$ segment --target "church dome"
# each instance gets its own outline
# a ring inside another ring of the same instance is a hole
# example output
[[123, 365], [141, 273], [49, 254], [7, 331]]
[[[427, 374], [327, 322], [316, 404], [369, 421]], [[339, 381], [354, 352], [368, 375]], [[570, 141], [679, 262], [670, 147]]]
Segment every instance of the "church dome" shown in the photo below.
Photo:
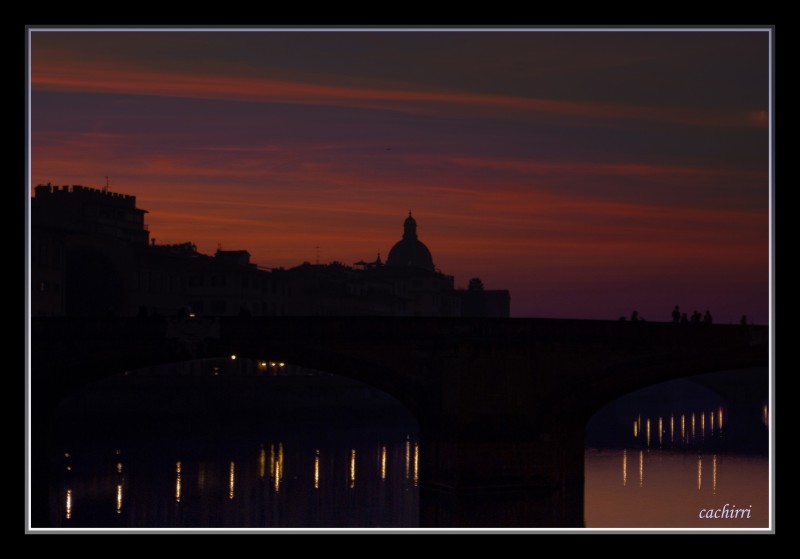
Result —
[[417, 224], [410, 212], [404, 223], [404, 231], [403, 238], [394, 245], [389, 253], [386, 266], [396, 267], [417, 268], [433, 271], [434, 267], [431, 253], [427, 247], [422, 242], [418, 240], [416, 230]]

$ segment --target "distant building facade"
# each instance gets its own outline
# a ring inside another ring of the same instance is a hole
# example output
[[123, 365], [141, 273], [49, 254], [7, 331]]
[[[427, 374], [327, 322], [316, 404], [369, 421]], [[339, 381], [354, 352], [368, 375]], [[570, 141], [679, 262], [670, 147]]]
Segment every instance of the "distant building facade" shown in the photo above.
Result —
[[306, 263], [290, 269], [264, 269], [251, 262], [247, 250], [218, 250], [213, 256], [200, 253], [192, 242], [156, 245], [143, 219], [147, 211], [137, 207], [135, 197], [77, 185], [61, 186], [37, 185], [31, 203], [31, 311], [34, 316], [279, 316], [283, 315], [306, 316], [354, 315], [373, 316], [509, 316], [509, 291], [454, 288], [454, 278], [436, 270], [430, 250], [417, 237], [417, 223], [410, 212], [404, 223], [403, 238], [392, 247], [385, 265], [379, 257], [373, 262], [361, 261], [351, 266], [336, 262], [323, 265]]
[[485, 290], [483, 286], [482, 281], [478, 278], [472, 278], [469, 283], [467, 290], [461, 292], [462, 300], [462, 316], [471, 317], [494, 317], [501, 318], [510, 316], [510, 294], [508, 290]]
[[144, 215], [147, 211], [136, 207], [136, 197], [78, 185], [60, 187], [48, 184], [35, 186], [35, 196], [32, 202], [32, 217], [40, 223], [45, 223], [50, 227], [72, 232], [109, 237], [125, 242], [144, 245], [148, 244], [149, 232], [144, 222]]

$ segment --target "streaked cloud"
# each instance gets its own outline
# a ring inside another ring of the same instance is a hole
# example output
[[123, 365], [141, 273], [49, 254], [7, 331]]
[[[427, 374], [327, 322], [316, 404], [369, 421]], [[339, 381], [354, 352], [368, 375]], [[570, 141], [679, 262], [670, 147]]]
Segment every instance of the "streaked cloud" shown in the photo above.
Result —
[[765, 127], [767, 123], [757, 108], [746, 112], [704, 110], [599, 102], [588, 102], [491, 94], [445, 89], [436, 90], [408, 87], [400, 89], [380, 83], [354, 85], [340, 84], [334, 85], [290, 80], [280, 77], [240, 77], [223, 74], [156, 71], [134, 67], [122, 68], [118, 65], [83, 60], [66, 66], [42, 53], [34, 61], [31, 81], [33, 88], [39, 90], [158, 96], [268, 103], [326, 105], [425, 114], [457, 116], [468, 111], [473, 117], [477, 114], [486, 118], [502, 116], [519, 118], [528, 115], [553, 118], [566, 117], [577, 119], [643, 121], [695, 127]]

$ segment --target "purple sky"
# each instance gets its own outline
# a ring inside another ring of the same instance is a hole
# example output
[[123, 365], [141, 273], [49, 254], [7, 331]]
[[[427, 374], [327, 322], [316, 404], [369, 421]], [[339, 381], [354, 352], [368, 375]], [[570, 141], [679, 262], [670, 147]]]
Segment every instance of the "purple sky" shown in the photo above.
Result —
[[194, 241], [200, 250], [247, 249], [259, 265], [288, 267], [316, 259], [349, 263], [385, 255], [402, 234], [402, 221], [411, 209], [437, 266], [464, 287], [471, 277], [481, 277], [486, 287], [511, 289], [513, 316], [615, 319], [636, 309], [648, 320], [668, 320], [675, 303], [687, 311], [710, 309], [717, 322], [737, 322], [742, 313], [761, 324], [768, 320], [769, 34], [763, 30], [732, 31], [533, 32], [96, 32], [32, 31], [31, 37], [32, 186], [45, 182], [102, 187], [108, 174], [111, 190], [136, 195], [158, 243]]

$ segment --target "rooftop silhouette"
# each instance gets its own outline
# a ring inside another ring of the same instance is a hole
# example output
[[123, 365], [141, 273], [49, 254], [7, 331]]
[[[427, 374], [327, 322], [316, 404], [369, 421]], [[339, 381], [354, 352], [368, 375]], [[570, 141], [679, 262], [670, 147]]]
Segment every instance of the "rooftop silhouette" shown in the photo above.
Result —
[[510, 316], [510, 296], [507, 290], [463, 290], [454, 288], [454, 278], [435, 269], [431, 252], [417, 236], [417, 223], [410, 211], [404, 222], [404, 235], [390, 250], [385, 265], [379, 255], [372, 263], [362, 260], [350, 266], [335, 261], [328, 264], [302, 264], [290, 269], [266, 269], [252, 263], [247, 249], [219, 250], [213, 255], [201, 254], [191, 241], [174, 244], [158, 244], [143, 221], [147, 211], [136, 207], [136, 197], [77, 185], [60, 187], [49, 184], [36, 186], [32, 205], [32, 312], [34, 316], [339, 316], [356, 315], [379, 316]]

